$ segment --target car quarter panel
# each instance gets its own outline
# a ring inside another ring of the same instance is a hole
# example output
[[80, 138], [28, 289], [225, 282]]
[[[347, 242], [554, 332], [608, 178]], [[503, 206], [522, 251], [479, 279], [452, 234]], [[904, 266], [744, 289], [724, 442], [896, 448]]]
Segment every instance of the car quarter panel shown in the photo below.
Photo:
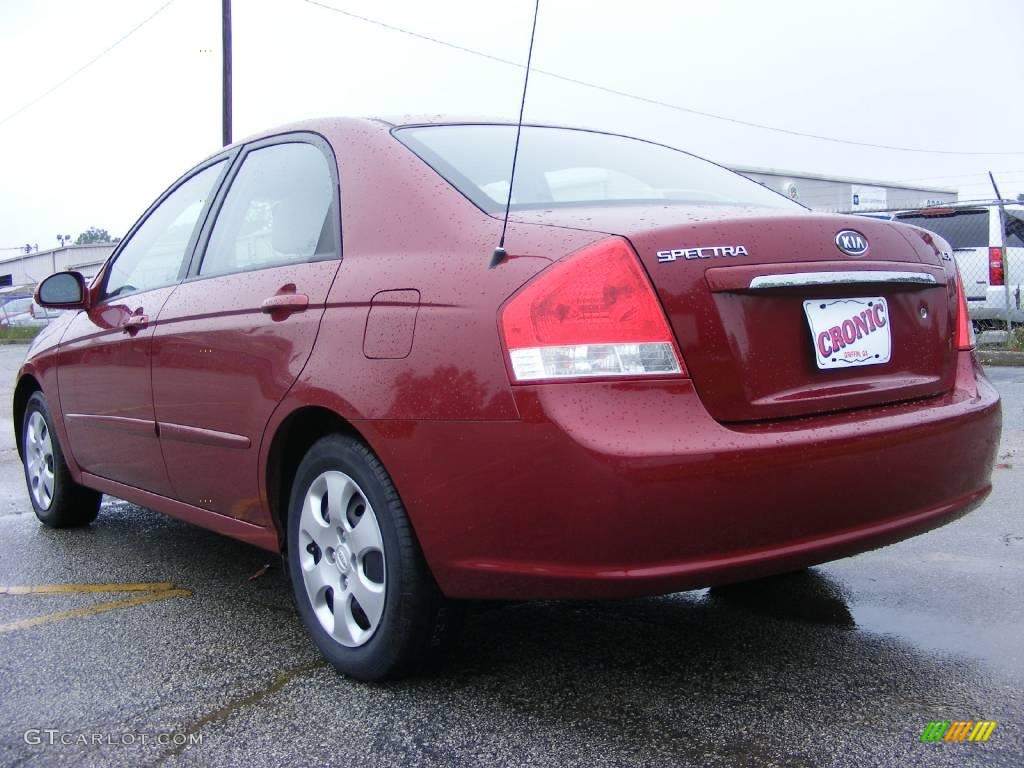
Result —
[[[518, 418], [497, 329], [497, 308], [521, 285], [556, 260], [604, 235], [559, 227], [510, 224], [508, 236], [510, 258], [494, 270], [487, 267], [501, 231], [501, 222], [483, 213], [390, 135], [386, 127], [374, 122], [340, 121], [314, 126], [331, 142], [338, 160], [341, 191], [343, 259], [328, 299], [316, 344], [305, 369], [268, 424], [260, 452], [260, 487], [266, 509], [267, 468], [273, 437], [288, 416], [309, 405], [327, 408], [360, 428], [369, 419], [389, 422], [399, 434], [417, 420], [495, 420]], [[384, 291], [419, 292], [413, 340], [404, 356], [367, 357], [364, 346], [374, 297]], [[408, 509], [415, 525], [419, 513], [411, 504]], [[373, 439], [370, 446], [379, 452], [386, 450]]]
[[[495, 269], [487, 269], [501, 230], [501, 222], [483, 213], [377, 124], [345, 124], [327, 133], [338, 157], [342, 207], [343, 263], [329, 295], [317, 345], [297, 387], [319, 392], [334, 403], [340, 415], [349, 419], [500, 419], [517, 417], [497, 329], [497, 307], [522, 284], [553, 261], [599, 238], [600, 234], [569, 229], [512, 224], [508, 233], [510, 259]], [[405, 357], [367, 358], [363, 348], [373, 297], [383, 291], [419, 291], [414, 341]], [[318, 395], [295, 393], [299, 400], [317, 399]]]

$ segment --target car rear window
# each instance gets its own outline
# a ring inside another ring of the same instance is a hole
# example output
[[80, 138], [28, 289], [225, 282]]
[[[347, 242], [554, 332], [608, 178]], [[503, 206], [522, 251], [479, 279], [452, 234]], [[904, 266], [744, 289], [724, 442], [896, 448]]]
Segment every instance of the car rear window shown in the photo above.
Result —
[[960, 211], [935, 215], [910, 214], [897, 216], [898, 221], [920, 227], [933, 232], [948, 241], [954, 249], [985, 248], [989, 246], [989, 213], [987, 209], [978, 210]]
[[1006, 220], [1004, 245], [1008, 247], [1024, 247], [1024, 210], [1018, 210], [1006, 208]]
[[[712, 163], [668, 147], [636, 139], [585, 130], [523, 126], [511, 203], [513, 209], [544, 208], [600, 204], [671, 203], [756, 206], [802, 210], [801, 206], [759, 184]], [[395, 136], [480, 208], [492, 213], [503, 211], [508, 193], [516, 126], [510, 125], [467, 124], [397, 128]]]

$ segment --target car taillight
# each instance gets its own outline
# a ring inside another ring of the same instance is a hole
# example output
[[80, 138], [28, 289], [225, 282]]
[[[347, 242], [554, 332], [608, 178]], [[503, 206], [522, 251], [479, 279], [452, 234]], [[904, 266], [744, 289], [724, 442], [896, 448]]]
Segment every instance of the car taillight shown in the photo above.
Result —
[[661, 305], [634, 251], [622, 237], [611, 237], [576, 252], [545, 270], [507, 301], [500, 313], [500, 326], [516, 382], [585, 377], [686, 375], [685, 368]]
[[1005, 276], [1003, 256], [1003, 249], [1000, 247], [989, 247], [989, 284], [995, 286], [1002, 286], [1005, 282]]
[[969, 316], [965, 292], [959, 270], [957, 268], [956, 275], [957, 305], [956, 334], [955, 343], [958, 350], [964, 351], [974, 349], [976, 340], [973, 324]]

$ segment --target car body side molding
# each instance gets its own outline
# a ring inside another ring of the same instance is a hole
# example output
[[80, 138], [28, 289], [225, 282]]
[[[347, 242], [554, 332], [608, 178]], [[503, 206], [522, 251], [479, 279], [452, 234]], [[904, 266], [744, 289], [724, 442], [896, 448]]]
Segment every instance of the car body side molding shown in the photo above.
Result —
[[196, 443], [228, 448], [247, 449], [251, 446], [251, 440], [247, 436], [191, 426], [164, 422], [158, 422], [158, 428], [161, 439], [174, 440], [180, 442]]
[[133, 434], [150, 436], [156, 433], [156, 422], [152, 420], [96, 414], [77, 414], [69, 413], [64, 415], [66, 421], [93, 427], [128, 432]]

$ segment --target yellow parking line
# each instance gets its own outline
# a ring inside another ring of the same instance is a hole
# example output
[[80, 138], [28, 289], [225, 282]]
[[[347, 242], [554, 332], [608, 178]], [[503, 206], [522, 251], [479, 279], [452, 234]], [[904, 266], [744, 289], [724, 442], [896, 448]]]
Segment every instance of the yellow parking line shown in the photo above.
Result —
[[160, 583], [106, 584], [58, 584], [27, 586], [0, 586], [0, 594], [16, 595], [35, 594], [57, 594], [105, 592], [165, 591], [175, 588], [173, 583], [162, 582]]
[[156, 583], [122, 584], [60, 585], [17, 586], [0, 586], [0, 594], [14, 595], [35, 594], [64, 594], [110, 592], [143, 592], [147, 593], [123, 599], [98, 603], [90, 606], [47, 614], [0, 625], [0, 634], [7, 633], [65, 620], [86, 617], [110, 611], [176, 597], [190, 596], [192, 591], [182, 588], [176, 588], [174, 583]]

